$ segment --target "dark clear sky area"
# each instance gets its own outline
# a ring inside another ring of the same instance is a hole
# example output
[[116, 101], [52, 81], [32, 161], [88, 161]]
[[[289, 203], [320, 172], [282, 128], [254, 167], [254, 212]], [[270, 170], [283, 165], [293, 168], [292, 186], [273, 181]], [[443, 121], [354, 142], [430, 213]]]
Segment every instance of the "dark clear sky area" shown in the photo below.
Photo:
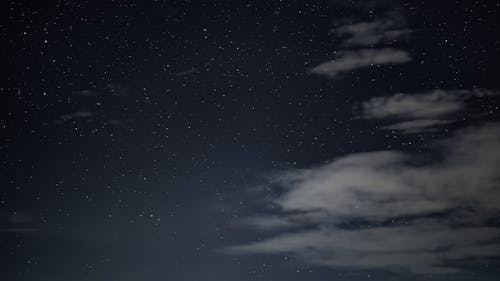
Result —
[[498, 1], [414, 1], [392, 0], [366, 1], [1, 1], [0, 27], [0, 279], [7, 281], [137, 281], [141, 280], [268, 281], [455, 280], [495, 281], [500, 273], [500, 5]]

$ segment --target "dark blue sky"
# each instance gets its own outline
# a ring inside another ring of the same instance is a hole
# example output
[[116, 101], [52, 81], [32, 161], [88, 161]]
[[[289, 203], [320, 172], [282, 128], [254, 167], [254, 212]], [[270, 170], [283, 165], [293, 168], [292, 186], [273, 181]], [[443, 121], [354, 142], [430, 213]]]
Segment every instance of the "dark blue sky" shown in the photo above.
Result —
[[500, 189], [497, 168], [500, 163], [499, 79], [500, 67], [500, 7], [497, 1], [327, 1], [57, 1], [53, 3], [30, 1], [10, 1], [1, 4], [0, 35], [1, 64], [0, 105], [0, 280], [126, 280], [312, 280], [496, 280], [499, 273], [500, 243], [499, 207]]

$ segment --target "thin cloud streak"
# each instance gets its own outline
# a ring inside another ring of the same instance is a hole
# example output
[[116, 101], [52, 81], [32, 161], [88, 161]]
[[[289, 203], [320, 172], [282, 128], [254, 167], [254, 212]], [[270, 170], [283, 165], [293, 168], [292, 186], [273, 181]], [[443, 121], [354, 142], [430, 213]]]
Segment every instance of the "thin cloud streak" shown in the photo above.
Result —
[[381, 49], [364, 49], [353, 51], [343, 51], [338, 53], [338, 58], [334, 60], [322, 63], [315, 67], [309, 70], [309, 74], [323, 75], [332, 78], [336, 78], [343, 74], [351, 71], [376, 65], [392, 65], [405, 63], [411, 61], [412, 59], [410, 55], [407, 51], [391, 48], [385, 48]]
[[452, 123], [454, 122], [450, 120], [423, 119], [415, 120], [405, 121], [382, 127], [382, 129], [387, 130], [401, 131], [401, 132], [406, 134], [426, 132], [435, 131], [438, 127]]

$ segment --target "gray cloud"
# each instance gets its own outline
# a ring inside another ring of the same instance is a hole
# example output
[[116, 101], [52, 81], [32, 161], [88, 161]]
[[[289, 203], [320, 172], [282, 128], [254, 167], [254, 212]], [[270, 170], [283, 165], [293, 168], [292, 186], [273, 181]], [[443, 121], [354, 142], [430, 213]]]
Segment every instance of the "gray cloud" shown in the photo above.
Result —
[[338, 36], [349, 36], [342, 43], [346, 45], [359, 46], [369, 46], [383, 42], [394, 41], [401, 38], [409, 36], [410, 33], [410, 29], [404, 27], [400, 21], [382, 19], [369, 22], [358, 22], [341, 26], [331, 31]]
[[99, 90], [97, 89], [91, 89], [77, 90], [73, 92], [76, 95], [86, 97], [112, 96], [118, 97], [121, 96], [125, 96], [129, 94], [129, 88], [123, 85], [114, 83], [109, 83], [103, 88]]
[[[403, 64], [412, 60], [411, 56], [407, 51], [390, 47], [398, 40], [405, 37], [409, 37], [411, 30], [406, 27], [406, 23], [398, 1], [393, 1], [362, 1], [358, 2], [334, 1], [336, 4], [345, 5], [358, 10], [361, 14], [368, 12], [372, 21], [365, 21], [363, 17], [340, 18], [335, 20], [339, 26], [331, 30], [331, 34], [333, 34], [340, 38], [338, 45], [344, 48], [357, 47], [377, 46], [381, 45], [380, 47], [371, 49], [362, 49], [339, 51], [336, 59], [322, 63], [309, 70], [309, 74], [323, 75], [332, 78], [337, 78], [341, 75], [355, 70], [375, 65]], [[380, 8], [380, 10], [376, 17], [372, 13]]]
[[417, 273], [447, 273], [459, 271], [452, 265], [454, 261], [471, 260], [496, 256], [500, 250], [500, 228], [486, 224], [489, 219], [496, 219], [500, 197], [498, 170], [500, 163], [500, 123], [491, 123], [483, 126], [464, 130], [437, 144], [435, 148], [440, 148], [440, 161], [416, 163], [414, 155], [395, 151], [383, 151], [353, 154], [336, 159], [328, 164], [308, 169], [287, 171], [274, 175], [272, 183], [282, 187], [284, 192], [270, 203], [278, 205], [281, 209], [281, 213], [269, 215], [271, 219], [292, 220], [298, 227], [289, 228], [260, 241], [232, 247], [227, 251], [242, 253], [288, 253], [311, 263], [325, 266], [364, 269], [377, 269], [401, 270]]
[[14, 233], [18, 234], [23, 233], [28, 233], [40, 231], [39, 230], [38, 228], [0, 228], [0, 233]]
[[286, 218], [278, 216], [255, 216], [253, 217], [245, 218], [237, 223], [238, 225], [243, 226], [259, 229], [265, 231], [270, 231], [279, 230], [296, 227], [298, 224], [294, 223], [292, 218]]
[[102, 95], [102, 93], [98, 91], [91, 89], [87, 89], [83, 90], [79, 90], [72, 92], [76, 95], [88, 97], [93, 97]]
[[401, 93], [385, 97], [375, 97], [363, 103], [363, 111], [365, 118], [429, 118], [438, 117], [457, 112], [465, 107], [463, 96], [453, 91], [435, 90], [436, 91], [418, 94], [403, 94]]
[[62, 124], [68, 121], [76, 119], [86, 119], [94, 117], [96, 114], [97, 113], [86, 111], [78, 111], [73, 113], [60, 116], [55, 122], [58, 124]]
[[93, 112], [83, 111], [79, 111], [69, 115], [63, 115], [66, 116], [68, 118], [88, 118], [93, 116], [96, 114]]
[[38, 231], [39, 229], [35, 227], [35, 221], [34, 217], [26, 213], [20, 213], [16, 212], [8, 215], [0, 215], [0, 233], [13, 233], [18, 234], [34, 232]]
[[441, 126], [454, 122], [450, 120], [426, 119], [419, 119], [417, 120], [405, 121], [397, 123], [391, 125], [383, 126], [382, 129], [400, 131], [407, 134], [424, 132], [435, 131], [436, 127]]
[[232, 250], [237, 252], [294, 254], [307, 261], [315, 264], [327, 266], [368, 269], [385, 269], [404, 270], [416, 273], [450, 273], [459, 272], [456, 268], [444, 266], [443, 261], [448, 260], [454, 260], [496, 256], [500, 250], [500, 245], [486, 242], [496, 240], [500, 234], [500, 229], [489, 227], [466, 227], [459, 229], [456, 233], [452, 233], [448, 227], [436, 224], [422, 223], [415, 223], [409, 226], [389, 227], [382, 227], [358, 230], [326, 229], [321, 229], [302, 232], [285, 234], [260, 242], [233, 248]]
[[353, 51], [346, 51], [338, 52], [338, 58], [331, 61], [325, 62], [309, 70], [310, 74], [324, 75], [331, 78], [335, 78], [344, 73], [350, 72], [350, 71], [375, 65], [389, 65], [400, 64], [411, 61], [411, 57], [407, 51], [391, 48], [384, 48], [382, 49], [364, 49]]
[[117, 119], [115, 118], [104, 121], [103, 116], [96, 113], [97, 112], [83, 111], [78, 111], [70, 114], [62, 115], [53, 122], [58, 125], [62, 125], [70, 121], [79, 121], [90, 122], [101, 121], [104, 125], [108, 125], [117, 126], [131, 124], [134, 122], [134, 118], [121, 118]]
[[199, 72], [199, 69], [194, 67], [190, 68], [190, 69], [178, 72], [175, 73], [176, 76], [184, 76], [194, 74]]
[[456, 113], [466, 108], [466, 100], [472, 97], [481, 97], [495, 95], [490, 91], [482, 89], [474, 89], [470, 90], [435, 90], [430, 92], [414, 94], [403, 94], [401, 93], [385, 97], [375, 97], [362, 103], [362, 116], [366, 119], [400, 119], [405, 121], [383, 127], [384, 129], [399, 130], [407, 133], [418, 132], [453, 122], [445, 118], [452, 114]]

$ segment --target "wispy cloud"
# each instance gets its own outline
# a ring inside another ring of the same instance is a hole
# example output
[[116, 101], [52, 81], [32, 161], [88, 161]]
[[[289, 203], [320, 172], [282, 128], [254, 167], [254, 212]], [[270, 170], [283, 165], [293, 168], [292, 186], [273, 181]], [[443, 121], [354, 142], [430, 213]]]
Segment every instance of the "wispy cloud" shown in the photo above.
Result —
[[39, 228], [35, 227], [35, 219], [31, 216], [27, 214], [23, 213], [17, 213], [7, 215], [0, 215], [0, 234], [19, 234], [35, 232], [39, 231]]
[[26, 233], [36, 232], [40, 230], [37, 228], [0, 228], [0, 233], [11, 233], [15, 234]]
[[454, 122], [447, 117], [466, 108], [466, 100], [473, 97], [482, 97], [496, 94], [491, 91], [480, 89], [474, 89], [470, 90], [436, 90], [424, 93], [410, 94], [405, 94], [401, 93], [384, 97], [375, 97], [362, 103], [362, 116], [366, 119], [396, 119], [403, 120], [394, 124], [383, 127], [384, 129], [399, 130], [406, 132], [417, 132], [442, 125]]
[[[272, 220], [292, 220], [298, 227], [284, 230], [260, 241], [232, 247], [227, 251], [246, 253], [285, 253], [294, 255], [310, 263], [327, 266], [361, 269], [377, 269], [402, 270], [417, 273], [446, 273], [459, 271], [452, 262], [496, 256], [500, 250], [500, 228], [487, 222], [497, 216], [500, 194], [497, 168], [500, 164], [500, 123], [492, 123], [479, 127], [466, 129], [435, 145], [441, 156], [440, 160], [422, 163], [423, 156], [394, 151], [351, 154], [334, 160], [328, 164], [308, 169], [286, 171], [274, 175], [272, 183], [283, 187], [284, 192], [270, 203], [278, 205], [281, 209], [280, 213], [268, 214]], [[256, 230], [261, 229], [264, 225], [259, 225]]]
[[194, 67], [191, 68], [183, 71], [176, 72], [175, 75], [178, 76], [184, 76], [194, 74], [199, 72], [199, 69]]
[[449, 124], [454, 122], [450, 120], [426, 119], [419, 119], [417, 120], [405, 121], [385, 126], [381, 128], [387, 130], [400, 131], [407, 134], [416, 133], [429, 132], [436, 131], [437, 127]]
[[118, 97], [119, 96], [125, 96], [129, 94], [129, 88], [121, 84], [112, 83], [108, 83], [104, 88], [100, 89], [91, 89], [77, 90], [73, 92], [76, 95], [86, 97], [112, 96]]
[[343, 25], [332, 30], [332, 33], [341, 36], [348, 36], [342, 43], [349, 46], [368, 46], [380, 43], [393, 42], [396, 40], [409, 36], [411, 30], [403, 26], [402, 21], [383, 19], [366, 22], [359, 22]]
[[93, 89], [86, 89], [84, 90], [79, 90], [72, 92], [76, 95], [88, 97], [93, 97], [102, 95], [102, 93]]
[[265, 231], [271, 231], [280, 230], [297, 227], [297, 225], [292, 218], [285, 218], [278, 216], [255, 216], [253, 217], [245, 218], [239, 221], [237, 225], [244, 226], [259, 229]]
[[[346, 73], [374, 65], [379, 65], [400, 64], [410, 62], [412, 59], [408, 51], [395, 47], [395, 43], [400, 39], [405, 38], [409, 38], [411, 31], [406, 25], [406, 20], [401, 11], [401, 7], [399, 1], [382, 1], [334, 1], [336, 4], [352, 8], [358, 11], [360, 15], [367, 13], [366, 17], [358, 16], [346, 18], [341, 18], [335, 21], [341, 25], [331, 30], [331, 34], [337, 36], [336, 40], [337, 46], [345, 50], [337, 52], [336, 59], [319, 64], [308, 71], [309, 74], [323, 75], [332, 78], [337, 78]], [[374, 11], [380, 9], [379, 13], [373, 14]], [[368, 22], [366, 18], [370, 19]], [[372, 48], [367, 49], [368, 46]]]
[[78, 111], [70, 114], [66, 114], [59, 117], [55, 122], [59, 124], [62, 124], [68, 121], [78, 119], [88, 119], [93, 117], [97, 114], [95, 112], [85, 111]]
[[376, 65], [390, 65], [399, 64], [411, 61], [411, 56], [407, 51], [391, 48], [385, 48], [381, 49], [364, 49], [353, 51], [346, 51], [338, 52], [338, 57], [331, 61], [325, 62], [309, 70], [310, 75], [311, 74], [325, 75], [331, 78], [336, 78], [342, 74], [358, 69]]

